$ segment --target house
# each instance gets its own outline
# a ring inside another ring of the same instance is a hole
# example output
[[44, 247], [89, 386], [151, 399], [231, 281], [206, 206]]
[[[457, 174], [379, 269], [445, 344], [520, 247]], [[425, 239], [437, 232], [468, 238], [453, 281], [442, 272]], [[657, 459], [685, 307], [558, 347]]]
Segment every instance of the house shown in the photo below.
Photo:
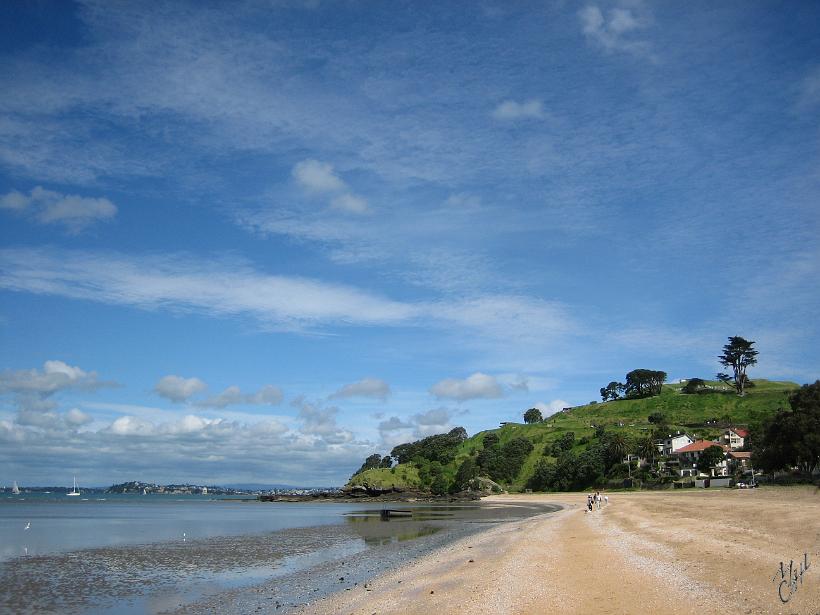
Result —
[[751, 452], [735, 451], [730, 451], [727, 456], [731, 472], [732, 471], [745, 471], [751, 467]]
[[735, 427], [730, 427], [724, 431], [722, 438], [724, 444], [728, 445], [733, 450], [737, 450], [743, 448], [745, 439], [748, 437], [749, 433], [746, 429]]
[[656, 441], [656, 445], [660, 454], [665, 456], [669, 456], [681, 448], [694, 442], [694, 439], [686, 433], [677, 432], [676, 434], [669, 434], [666, 438]]
[[[697, 461], [706, 449], [715, 446], [719, 446], [726, 452], [730, 450], [727, 446], [721, 445], [719, 442], [699, 440], [677, 450], [673, 453], [679, 460], [680, 465], [679, 472], [681, 476], [693, 476], [697, 475]], [[728, 476], [728, 465], [724, 454], [724, 459], [719, 462], [714, 466], [710, 470], [712, 476]]]

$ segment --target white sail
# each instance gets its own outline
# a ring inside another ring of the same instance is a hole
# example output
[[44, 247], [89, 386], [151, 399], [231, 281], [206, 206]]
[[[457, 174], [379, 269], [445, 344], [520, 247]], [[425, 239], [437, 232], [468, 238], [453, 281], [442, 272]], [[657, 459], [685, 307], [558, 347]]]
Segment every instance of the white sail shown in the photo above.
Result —
[[76, 479], [76, 475], [74, 478], [73, 488], [72, 491], [67, 493], [66, 495], [69, 496], [79, 496], [80, 494], [81, 493], [77, 490]]
[[17, 481], [14, 481], [11, 493], [14, 494], [19, 494], [20, 492], [19, 488], [16, 482]]

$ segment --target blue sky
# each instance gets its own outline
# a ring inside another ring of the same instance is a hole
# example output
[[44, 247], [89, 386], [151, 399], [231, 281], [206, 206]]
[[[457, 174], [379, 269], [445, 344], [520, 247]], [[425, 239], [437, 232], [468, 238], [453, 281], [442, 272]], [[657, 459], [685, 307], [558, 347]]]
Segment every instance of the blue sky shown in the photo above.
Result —
[[0, 17], [0, 482], [28, 484], [109, 484], [126, 480], [341, 484], [371, 452], [388, 453], [394, 444], [463, 425], [471, 434], [517, 418], [532, 405], [550, 411], [596, 399], [598, 389], [635, 368], [664, 369], [671, 379], [712, 376], [720, 369], [716, 357], [730, 334], [755, 340], [761, 357], [751, 376], [808, 382], [820, 377], [818, 314], [820, 310], [820, 43], [816, 3], [470, 2], [279, 2], [206, 3], [48, 2], [2, 4]]

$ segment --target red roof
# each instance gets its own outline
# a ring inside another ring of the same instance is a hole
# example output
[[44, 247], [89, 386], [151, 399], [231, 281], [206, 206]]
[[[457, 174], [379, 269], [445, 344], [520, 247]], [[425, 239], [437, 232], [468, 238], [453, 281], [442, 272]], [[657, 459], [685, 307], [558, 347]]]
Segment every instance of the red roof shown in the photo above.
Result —
[[695, 442], [681, 448], [674, 452], [677, 454], [682, 453], [693, 452], [697, 452], [702, 451], [712, 446], [719, 446], [725, 450], [725, 447], [714, 441], [708, 441], [700, 440]]
[[739, 428], [731, 428], [731, 430], [739, 436], [743, 438], [747, 437], [749, 433], [747, 429]]
[[751, 459], [752, 452], [742, 451], [734, 451], [729, 453], [729, 456], [738, 459]]

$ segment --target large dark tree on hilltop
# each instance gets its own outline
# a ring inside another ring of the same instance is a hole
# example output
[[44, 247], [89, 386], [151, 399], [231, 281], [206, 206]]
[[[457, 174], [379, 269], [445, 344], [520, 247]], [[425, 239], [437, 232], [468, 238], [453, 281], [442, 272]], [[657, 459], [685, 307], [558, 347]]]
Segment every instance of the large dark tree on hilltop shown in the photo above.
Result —
[[648, 397], [661, 394], [662, 384], [666, 381], [667, 376], [666, 372], [646, 369], [635, 369], [626, 375], [625, 391], [627, 397], [634, 398]]
[[[734, 385], [739, 396], [743, 396], [749, 381], [746, 375], [747, 368], [756, 364], [758, 352], [752, 348], [755, 343], [738, 336], [733, 336], [728, 338], [728, 342], [723, 348], [723, 352], [718, 358], [721, 364], [726, 367], [732, 367], [734, 376]], [[724, 374], [719, 374], [718, 378], [725, 381], [726, 379]]]
[[541, 411], [537, 408], [529, 408], [524, 414], [524, 421], [529, 424], [543, 422], [543, 417]]

